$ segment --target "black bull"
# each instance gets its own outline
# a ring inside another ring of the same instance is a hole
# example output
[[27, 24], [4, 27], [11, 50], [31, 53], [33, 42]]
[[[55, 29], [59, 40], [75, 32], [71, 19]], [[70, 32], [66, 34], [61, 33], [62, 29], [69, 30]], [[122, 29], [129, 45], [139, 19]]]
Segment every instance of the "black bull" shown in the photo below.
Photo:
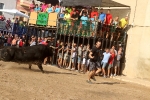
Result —
[[32, 64], [36, 64], [42, 72], [44, 72], [43, 69], [42, 64], [45, 58], [47, 57], [51, 57], [53, 54], [52, 48], [48, 47], [49, 46], [39, 45], [35, 45], [37, 46], [24, 47], [20, 48], [14, 47], [6, 47], [1, 50], [0, 59], [4, 61], [10, 61], [20, 63], [29, 64], [29, 69], [31, 69]]

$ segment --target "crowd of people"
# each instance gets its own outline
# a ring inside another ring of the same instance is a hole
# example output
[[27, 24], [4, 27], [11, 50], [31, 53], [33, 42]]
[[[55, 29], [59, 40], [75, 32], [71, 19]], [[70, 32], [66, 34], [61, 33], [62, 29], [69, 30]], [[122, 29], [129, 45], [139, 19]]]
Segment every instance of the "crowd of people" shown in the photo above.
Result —
[[[92, 36], [97, 35], [101, 37], [103, 36], [103, 32], [110, 32], [111, 32], [113, 36], [115, 32], [118, 37], [116, 38], [118, 39], [121, 33], [121, 30], [125, 29], [128, 23], [128, 16], [124, 16], [126, 17], [120, 19], [119, 16], [112, 16], [111, 11], [110, 9], [105, 12], [104, 11], [102, 7], [99, 11], [97, 8], [93, 7], [64, 7], [57, 5], [59, 4], [53, 5], [51, 3], [47, 4], [44, 2], [39, 5], [37, 4], [33, 1], [31, 5], [30, 6], [30, 11], [41, 12], [53, 13], [54, 12], [59, 14], [60, 23], [59, 28], [59, 33], [64, 34], [70, 34], [74, 33], [81, 36]], [[106, 34], [106, 38], [108, 37], [108, 33]]]

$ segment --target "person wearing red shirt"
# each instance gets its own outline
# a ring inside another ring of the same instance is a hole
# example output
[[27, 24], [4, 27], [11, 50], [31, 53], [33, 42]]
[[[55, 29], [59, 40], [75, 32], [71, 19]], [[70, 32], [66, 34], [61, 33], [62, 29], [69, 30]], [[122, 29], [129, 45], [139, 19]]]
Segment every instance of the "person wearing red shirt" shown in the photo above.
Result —
[[110, 14], [110, 10], [108, 10], [106, 16], [106, 20], [105, 24], [107, 25], [111, 25], [112, 21], [112, 15]]
[[71, 13], [70, 11], [70, 16], [72, 16], [75, 11], [78, 15], [79, 12], [75, 9], [77, 8], [73, 7]]
[[115, 56], [115, 53], [113, 49], [111, 49], [110, 52], [111, 55], [108, 62], [109, 66], [108, 64], [108, 73], [107, 77], [109, 77], [110, 73], [111, 70], [111, 75], [112, 77], [112, 72], [113, 64]]
[[91, 16], [91, 21], [93, 19], [94, 21], [95, 16], [98, 17], [98, 12], [96, 8], [93, 8], [90, 16]]

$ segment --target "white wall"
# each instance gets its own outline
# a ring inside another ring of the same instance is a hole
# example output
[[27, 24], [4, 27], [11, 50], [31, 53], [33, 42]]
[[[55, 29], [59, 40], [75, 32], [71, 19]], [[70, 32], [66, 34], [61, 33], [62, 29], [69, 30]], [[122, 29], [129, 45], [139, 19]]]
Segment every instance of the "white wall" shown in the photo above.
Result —
[[[16, 1], [18, 0], [0, 0], [0, 3], [4, 3], [4, 9], [16, 9]], [[7, 18], [13, 18], [13, 15], [8, 14], [4, 13], [4, 16]]]

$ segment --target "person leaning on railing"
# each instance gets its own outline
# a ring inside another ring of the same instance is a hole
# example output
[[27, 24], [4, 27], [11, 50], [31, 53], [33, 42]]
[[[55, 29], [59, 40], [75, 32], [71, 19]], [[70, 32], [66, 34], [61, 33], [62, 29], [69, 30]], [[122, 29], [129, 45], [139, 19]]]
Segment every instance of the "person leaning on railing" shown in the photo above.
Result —
[[41, 10], [41, 8], [37, 5], [39, 4], [36, 4], [34, 10], [36, 12], [40, 12]]
[[66, 32], [63, 34], [67, 34], [70, 26], [71, 24], [71, 19], [70, 21], [71, 18], [70, 13], [67, 11], [66, 10], [64, 17], [65, 24], [64, 25], [66, 26], [64, 30]]
[[51, 4], [48, 4], [48, 6], [46, 10], [46, 12], [50, 13], [54, 12], [54, 9]]

